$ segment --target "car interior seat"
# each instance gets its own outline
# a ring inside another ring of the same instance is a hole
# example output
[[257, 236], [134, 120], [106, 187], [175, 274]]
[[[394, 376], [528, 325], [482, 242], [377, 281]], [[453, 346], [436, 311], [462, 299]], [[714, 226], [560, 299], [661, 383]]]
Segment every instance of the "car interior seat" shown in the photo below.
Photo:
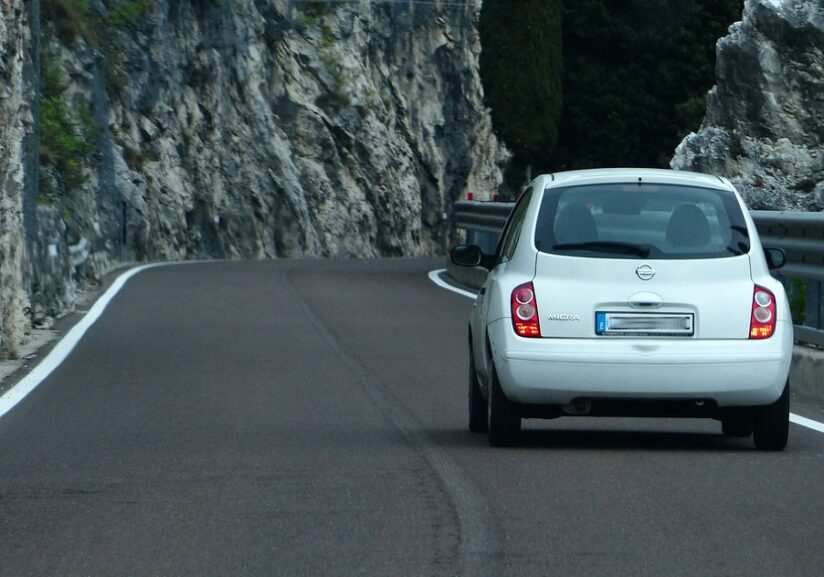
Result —
[[677, 247], [697, 247], [705, 245], [710, 241], [710, 229], [707, 217], [701, 209], [693, 205], [682, 205], [673, 211], [669, 221], [666, 233], [666, 238], [669, 243]]
[[580, 204], [569, 205], [562, 209], [557, 218], [554, 229], [556, 244], [573, 244], [589, 242], [598, 240], [598, 232], [595, 220], [589, 209]]

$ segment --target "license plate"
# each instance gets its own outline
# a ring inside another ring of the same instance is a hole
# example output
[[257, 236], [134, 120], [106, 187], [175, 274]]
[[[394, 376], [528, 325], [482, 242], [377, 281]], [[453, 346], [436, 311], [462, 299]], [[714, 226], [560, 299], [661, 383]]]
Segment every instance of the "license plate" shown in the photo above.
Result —
[[694, 332], [694, 315], [690, 313], [632, 313], [596, 312], [596, 335], [604, 336], [692, 336]]

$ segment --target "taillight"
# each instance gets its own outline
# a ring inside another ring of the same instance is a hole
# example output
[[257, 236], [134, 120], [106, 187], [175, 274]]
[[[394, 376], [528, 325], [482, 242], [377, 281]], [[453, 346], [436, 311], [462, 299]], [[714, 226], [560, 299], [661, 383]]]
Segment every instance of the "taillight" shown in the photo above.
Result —
[[769, 338], [774, 333], [776, 324], [776, 307], [774, 294], [770, 291], [760, 286], [756, 285], [754, 290], [749, 338], [752, 339], [762, 339]]
[[534, 287], [532, 283], [526, 283], [515, 288], [512, 293], [511, 300], [511, 307], [513, 326], [515, 331], [519, 336], [529, 338], [536, 338], [541, 336], [537, 305], [535, 297]]

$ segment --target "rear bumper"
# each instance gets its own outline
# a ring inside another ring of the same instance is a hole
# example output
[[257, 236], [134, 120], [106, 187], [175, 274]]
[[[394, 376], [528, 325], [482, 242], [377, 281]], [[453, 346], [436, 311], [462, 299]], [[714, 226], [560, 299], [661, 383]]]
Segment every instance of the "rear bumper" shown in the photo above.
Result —
[[630, 339], [610, 338], [588, 339], [524, 339], [514, 335], [508, 318], [489, 325], [489, 334], [496, 371], [503, 390], [510, 400], [526, 404], [568, 404], [577, 398], [630, 399], [693, 399], [712, 400], [720, 407], [767, 405], [776, 401], [781, 394], [789, 372], [792, 355], [792, 325], [780, 322], [773, 338], [759, 341], [744, 340]]

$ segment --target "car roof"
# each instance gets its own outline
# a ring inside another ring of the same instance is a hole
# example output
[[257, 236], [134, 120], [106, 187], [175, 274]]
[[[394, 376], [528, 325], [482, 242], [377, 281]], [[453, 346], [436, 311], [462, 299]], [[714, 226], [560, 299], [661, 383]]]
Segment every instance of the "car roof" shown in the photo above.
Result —
[[634, 183], [639, 181], [660, 184], [674, 184], [699, 186], [732, 191], [732, 185], [725, 178], [694, 172], [644, 168], [602, 168], [600, 169], [593, 169], [569, 171], [542, 175], [550, 181], [544, 185], [549, 187], [564, 186], [573, 186], [591, 184], [620, 183]]

